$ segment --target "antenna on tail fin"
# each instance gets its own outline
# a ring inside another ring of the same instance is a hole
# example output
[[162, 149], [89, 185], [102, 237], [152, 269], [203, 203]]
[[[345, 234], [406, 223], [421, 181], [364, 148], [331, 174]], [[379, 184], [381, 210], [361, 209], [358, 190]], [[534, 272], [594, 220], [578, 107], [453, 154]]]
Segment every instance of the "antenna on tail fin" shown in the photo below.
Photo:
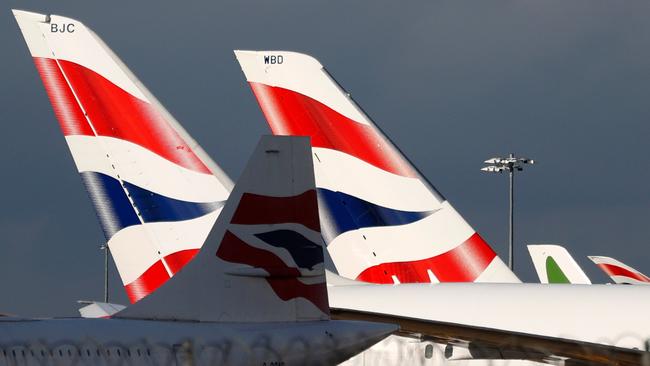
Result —
[[197, 256], [171, 280], [151, 295], [116, 315], [123, 318], [171, 319], [207, 321], [231, 321], [244, 322], [321, 320], [329, 317], [323, 255], [324, 244], [321, 235], [309, 137], [283, 137], [263, 136], [236, 184], [205, 244]]

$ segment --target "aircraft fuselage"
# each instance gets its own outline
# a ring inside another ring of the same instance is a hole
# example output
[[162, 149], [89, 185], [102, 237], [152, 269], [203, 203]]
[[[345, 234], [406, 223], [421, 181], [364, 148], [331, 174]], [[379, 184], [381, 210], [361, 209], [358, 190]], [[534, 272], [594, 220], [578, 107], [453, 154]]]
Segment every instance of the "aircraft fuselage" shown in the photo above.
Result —
[[338, 363], [361, 351], [377, 340], [376, 336], [387, 331], [387, 326], [349, 321], [318, 321], [291, 323], [262, 323], [258, 324], [106, 319], [50, 319], [40, 320], [8, 318], [0, 321], [0, 365], [132, 365], [301, 365], [310, 364], [325, 365]]

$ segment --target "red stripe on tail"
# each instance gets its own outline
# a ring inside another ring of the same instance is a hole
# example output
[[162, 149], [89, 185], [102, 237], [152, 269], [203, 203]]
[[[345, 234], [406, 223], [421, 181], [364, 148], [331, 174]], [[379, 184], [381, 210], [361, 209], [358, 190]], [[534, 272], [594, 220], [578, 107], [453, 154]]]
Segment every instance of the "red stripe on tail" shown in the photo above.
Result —
[[250, 85], [265, 116], [272, 130], [275, 135], [311, 136], [312, 146], [333, 149], [353, 156], [386, 171], [403, 176], [414, 177], [418, 175], [406, 160], [395, 149], [390, 142], [379, 133], [375, 127], [357, 122], [346, 117], [322, 103], [299, 93], [279, 87], [273, 87], [259, 83], [251, 82]]
[[35, 57], [33, 59], [37, 70], [41, 78], [62, 131], [65, 136], [72, 135], [85, 135], [92, 136], [93, 132], [87, 121], [57, 64], [53, 59]]
[[170, 278], [161, 260], [157, 262], [149, 268], [138, 278], [125, 286], [126, 291], [131, 303], [134, 303], [148, 295], [165, 283]]
[[174, 275], [182, 269], [187, 263], [193, 259], [195, 255], [199, 252], [199, 249], [185, 249], [187, 250], [182, 250], [169, 255], [164, 258], [164, 259], [168, 266], [171, 271]]
[[416, 261], [385, 263], [367, 268], [358, 276], [357, 280], [374, 283], [393, 283], [392, 275], [396, 276], [401, 283], [431, 283], [427, 270], [431, 270], [440, 282], [473, 282], [483, 272], [497, 255], [482, 238], [476, 232], [466, 241], [452, 250], [433, 257]]
[[262, 249], [251, 246], [227, 230], [217, 251], [216, 256], [227, 262], [245, 264], [257, 268], [263, 268], [269, 275], [267, 281], [279, 298], [285, 301], [300, 297], [309, 301], [321, 310], [324, 314], [329, 314], [329, 308], [325, 281], [313, 284], [305, 284], [298, 279], [300, 273], [297, 268], [286, 266], [288, 265], [273, 253]]
[[297, 196], [285, 197], [277, 197], [265, 196], [249, 193], [243, 194], [238, 207], [231, 221], [232, 224], [254, 225], [261, 224], [298, 223], [312, 230], [320, 232], [320, 226], [319, 219], [317, 214], [311, 214], [318, 212], [317, 197], [315, 190], [309, 190]]
[[[62, 127], [64, 135], [84, 134], [93, 135], [77, 103], [77, 98], [85, 111], [97, 135], [118, 138], [141, 146], [178, 165], [200, 173], [211, 174], [211, 172], [195, 154], [187, 144], [152, 105], [134, 96], [92, 70], [72, 62], [63, 60], [56, 61], [51, 59], [34, 58]], [[59, 65], [63, 72], [53, 69]], [[67, 77], [67, 83], [63, 76]]]
[[622, 276], [631, 278], [641, 282], [650, 282], [650, 278], [647, 277], [639, 273], [633, 272], [622, 267], [614, 265], [602, 263], [597, 263], [597, 266], [601, 268], [604, 272], [610, 276]]
[[[126, 285], [125, 289], [129, 298], [132, 303], [136, 302], [147, 296], [164, 284], [170, 277], [162, 261], [159, 260], [145, 271], [142, 275], [132, 282]], [[164, 260], [173, 275], [180, 271], [188, 262], [192, 260], [199, 251], [199, 249], [188, 249], [179, 251], [171, 254], [164, 257]]]

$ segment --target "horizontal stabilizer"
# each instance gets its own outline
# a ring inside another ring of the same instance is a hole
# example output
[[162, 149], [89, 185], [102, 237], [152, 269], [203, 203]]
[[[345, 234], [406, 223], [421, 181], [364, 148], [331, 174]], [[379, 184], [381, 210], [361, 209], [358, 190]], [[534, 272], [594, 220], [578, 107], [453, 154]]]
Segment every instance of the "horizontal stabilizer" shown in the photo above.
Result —
[[78, 310], [82, 318], [108, 318], [122, 310], [126, 308], [124, 305], [102, 302], [94, 301], [77, 301], [81, 304], [85, 305]]

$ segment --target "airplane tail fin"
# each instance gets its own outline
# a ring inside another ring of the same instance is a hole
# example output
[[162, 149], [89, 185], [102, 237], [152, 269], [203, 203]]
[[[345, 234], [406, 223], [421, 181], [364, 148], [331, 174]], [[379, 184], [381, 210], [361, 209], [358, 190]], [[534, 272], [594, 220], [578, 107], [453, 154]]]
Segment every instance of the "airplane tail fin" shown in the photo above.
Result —
[[548, 284], [566, 283], [575, 284], [591, 284], [590, 280], [568, 251], [563, 247], [559, 245], [528, 245], [527, 247], [537, 273], [541, 283]]
[[613, 258], [604, 256], [587, 256], [592, 261], [617, 284], [641, 284], [646, 285], [650, 284], [650, 278], [639, 271]]
[[215, 221], [232, 186], [230, 180], [202, 149], [101, 40], [93, 31], [77, 20], [58, 16], [15, 10], [14, 14], [44, 85], [70, 151], [94, 206], [113, 257], [130, 300], [134, 302], [149, 294], [170, 278], [197, 253]]
[[172, 319], [207, 321], [230, 321], [247, 322], [321, 320], [330, 317], [325, 279], [323, 249], [324, 245], [320, 232], [317, 201], [309, 141], [307, 137], [282, 137], [264, 136], [261, 140], [226, 203], [204, 246], [194, 260], [157, 291], [115, 316], [126, 318]]
[[236, 57], [272, 131], [277, 135], [306, 135], [311, 137], [323, 235], [338, 273], [349, 278], [376, 283], [445, 282], [520, 282], [505, 265], [493, 250], [434, 187], [429, 184], [363, 111], [337, 83], [316, 59], [304, 54], [280, 51], [237, 51]]

